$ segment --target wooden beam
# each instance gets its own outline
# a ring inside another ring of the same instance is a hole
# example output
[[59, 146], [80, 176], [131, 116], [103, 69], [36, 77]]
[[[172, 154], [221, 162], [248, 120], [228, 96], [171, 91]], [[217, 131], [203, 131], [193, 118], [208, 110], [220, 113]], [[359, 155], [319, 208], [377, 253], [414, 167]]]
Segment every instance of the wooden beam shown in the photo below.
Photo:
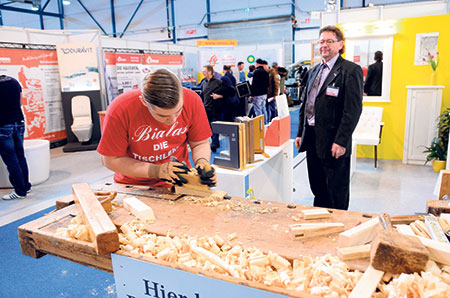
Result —
[[343, 232], [339, 235], [338, 247], [347, 247], [365, 244], [373, 240], [376, 234], [377, 228], [380, 228], [379, 221], [379, 217], [376, 217], [359, 225], [353, 228], [347, 230]]
[[113, 252], [119, 249], [119, 243], [118, 232], [115, 226], [103, 208], [101, 204], [97, 199], [88, 184], [85, 183], [81, 184], [74, 184], [72, 188], [76, 206], [82, 217], [84, 222], [88, 228], [89, 232], [97, 253], [100, 254], [105, 254]]

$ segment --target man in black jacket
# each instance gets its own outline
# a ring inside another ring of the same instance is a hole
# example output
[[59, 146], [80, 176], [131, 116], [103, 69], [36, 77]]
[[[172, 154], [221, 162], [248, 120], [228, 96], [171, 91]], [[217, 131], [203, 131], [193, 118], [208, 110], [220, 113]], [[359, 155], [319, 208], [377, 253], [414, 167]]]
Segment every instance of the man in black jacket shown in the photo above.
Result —
[[340, 29], [334, 26], [327, 26], [320, 30], [319, 50], [323, 61], [308, 72], [305, 93], [304, 91], [305, 100], [300, 110], [299, 127], [295, 143], [299, 151], [306, 151], [308, 174], [311, 189], [314, 195], [314, 206], [347, 210], [349, 205], [350, 162], [352, 134], [357, 124], [362, 111], [363, 79], [361, 67], [354, 63], [344, 59], [340, 56], [344, 51], [344, 36]]
[[267, 62], [261, 59], [256, 59], [256, 69], [253, 74], [253, 77], [251, 87], [251, 95], [250, 99], [253, 103], [253, 109], [256, 117], [263, 114], [265, 119], [266, 124], [268, 120], [266, 106], [267, 95], [267, 91], [269, 83], [269, 75], [264, 66], [268, 67], [267, 66]]
[[364, 92], [369, 96], [381, 96], [382, 92], [382, 81], [383, 61], [382, 63], [383, 57], [383, 53], [380, 51], [376, 51], [374, 55], [374, 59], [376, 62], [368, 66], [368, 71], [364, 85]]
[[[224, 104], [223, 98], [231, 97], [235, 94], [234, 88], [223, 85], [221, 80], [216, 78], [214, 69], [211, 65], [207, 65], [203, 67], [203, 74], [205, 79], [201, 86], [202, 86], [202, 96], [209, 123], [222, 120], [223, 117], [222, 112]], [[213, 133], [212, 138], [211, 149], [214, 153], [219, 146], [220, 148], [219, 138], [218, 134]]]

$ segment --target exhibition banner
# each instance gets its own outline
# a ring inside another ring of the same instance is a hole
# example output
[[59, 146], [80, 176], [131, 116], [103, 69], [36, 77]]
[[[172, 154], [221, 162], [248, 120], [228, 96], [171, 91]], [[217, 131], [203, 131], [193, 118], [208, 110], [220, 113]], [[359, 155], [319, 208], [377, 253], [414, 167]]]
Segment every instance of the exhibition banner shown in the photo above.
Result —
[[109, 52], [105, 51], [104, 54], [104, 63], [105, 71], [104, 69], [107, 95], [108, 104], [112, 102], [113, 99], [119, 95], [118, 88], [117, 74], [116, 65], [116, 53], [114, 52]]
[[46, 139], [52, 141], [65, 139], [66, 136], [61, 97], [57, 54], [55, 50], [14, 49], [8, 48], [0, 48], [0, 73], [8, 75], [17, 79], [22, 86], [23, 108], [26, 124], [25, 139]]
[[117, 83], [118, 95], [126, 91], [139, 88], [141, 87], [141, 83], [144, 76], [141, 72], [141, 66], [143, 62], [143, 55], [138, 53], [116, 53], [116, 65]]
[[86, 91], [93, 90], [100, 90], [100, 81], [99, 76], [96, 44], [92, 43], [65, 43], [63, 44], [57, 44], [56, 46], [60, 70], [61, 90], [64, 92]]
[[183, 56], [175, 54], [176, 55], [164, 54], [144, 54], [144, 64], [141, 70], [143, 75], [143, 79], [149, 73], [158, 69], [165, 69], [169, 70], [179, 77], [181, 76], [180, 73], [183, 66]]

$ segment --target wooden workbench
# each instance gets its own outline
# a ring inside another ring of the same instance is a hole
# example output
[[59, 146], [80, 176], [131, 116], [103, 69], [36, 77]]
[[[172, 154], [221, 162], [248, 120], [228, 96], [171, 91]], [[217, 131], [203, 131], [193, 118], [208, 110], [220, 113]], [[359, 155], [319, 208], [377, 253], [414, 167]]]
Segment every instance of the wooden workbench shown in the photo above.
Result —
[[[247, 247], [256, 247], [266, 253], [272, 251], [291, 260], [306, 255], [314, 257], [329, 254], [336, 255], [336, 251], [338, 234], [293, 241], [288, 232], [288, 225], [302, 222], [306, 220], [294, 221], [292, 217], [298, 215], [302, 209], [307, 209], [313, 207], [273, 202], [261, 201], [257, 204], [248, 199], [236, 198], [221, 201], [217, 206], [208, 206], [188, 200], [182, 197], [155, 189], [149, 189], [108, 183], [102, 186], [97, 185], [92, 189], [101, 190], [118, 190], [118, 201], [128, 196], [134, 195], [153, 208], [157, 221], [146, 228], [157, 235], [165, 235], [169, 232], [171, 236], [188, 234], [196, 237], [220, 235], [225, 240], [228, 234], [237, 233], [237, 242]], [[93, 243], [64, 238], [55, 233], [58, 228], [67, 227], [73, 217], [79, 214], [74, 204], [20, 226], [18, 230], [22, 252], [27, 255], [37, 258], [47, 254], [57, 256], [75, 262], [109, 272], [113, 271], [110, 255], [97, 255]], [[332, 212], [330, 219], [322, 220], [308, 220], [308, 222], [342, 222], [347, 229], [370, 219], [375, 214], [365, 214], [357, 212], [328, 209]], [[110, 215], [115, 225], [119, 226], [134, 218], [123, 207], [118, 207]], [[364, 271], [369, 263], [368, 259], [347, 262], [350, 268]], [[153, 262], [174, 268], [181, 268], [176, 265], [152, 259]], [[203, 272], [194, 269], [190, 271], [218, 278], [218, 274]], [[281, 289], [280, 293], [290, 294]], [[119, 250], [119, 254], [128, 255]], [[260, 286], [254, 287], [265, 288]]]

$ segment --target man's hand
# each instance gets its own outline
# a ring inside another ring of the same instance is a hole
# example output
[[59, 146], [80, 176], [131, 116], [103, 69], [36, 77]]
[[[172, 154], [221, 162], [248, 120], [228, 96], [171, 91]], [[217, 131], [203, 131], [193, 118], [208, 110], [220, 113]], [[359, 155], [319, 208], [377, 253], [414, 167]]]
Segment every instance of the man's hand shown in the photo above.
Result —
[[336, 158], [337, 159], [345, 154], [346, 150], [346, 148], [335, 143], [332, 144], [331, 152], [332, 156]]
[[300, 149], [301, 141], [301, 137], [296, 137], [295, 141], [295, 145], [297, 149]]
[[190, 171], [186, 164], [178, 162], [179, 161], [171, 161], [161, 165], [159, 169], [158, 177], [161, 179], [169, 181], [169, 182], [177, 184], [178, 186], [182, 186], [184, 184], [188, 182], [185, 178], [177, 174], [184, 173], [182, 174], [186, 174]]
[[215, 186], [217, 182], [217, 177], [215, 171], [215, 169], [204, 159], [202, 159], [197, 162], [196, 168], [201, 180], [201, 183], [207, 185], [211, 187]]
[[213, 93], [212, 92], [211, 97], [215, 100], [222, 98], [223, 98], [223, 96], [215, 93]]

